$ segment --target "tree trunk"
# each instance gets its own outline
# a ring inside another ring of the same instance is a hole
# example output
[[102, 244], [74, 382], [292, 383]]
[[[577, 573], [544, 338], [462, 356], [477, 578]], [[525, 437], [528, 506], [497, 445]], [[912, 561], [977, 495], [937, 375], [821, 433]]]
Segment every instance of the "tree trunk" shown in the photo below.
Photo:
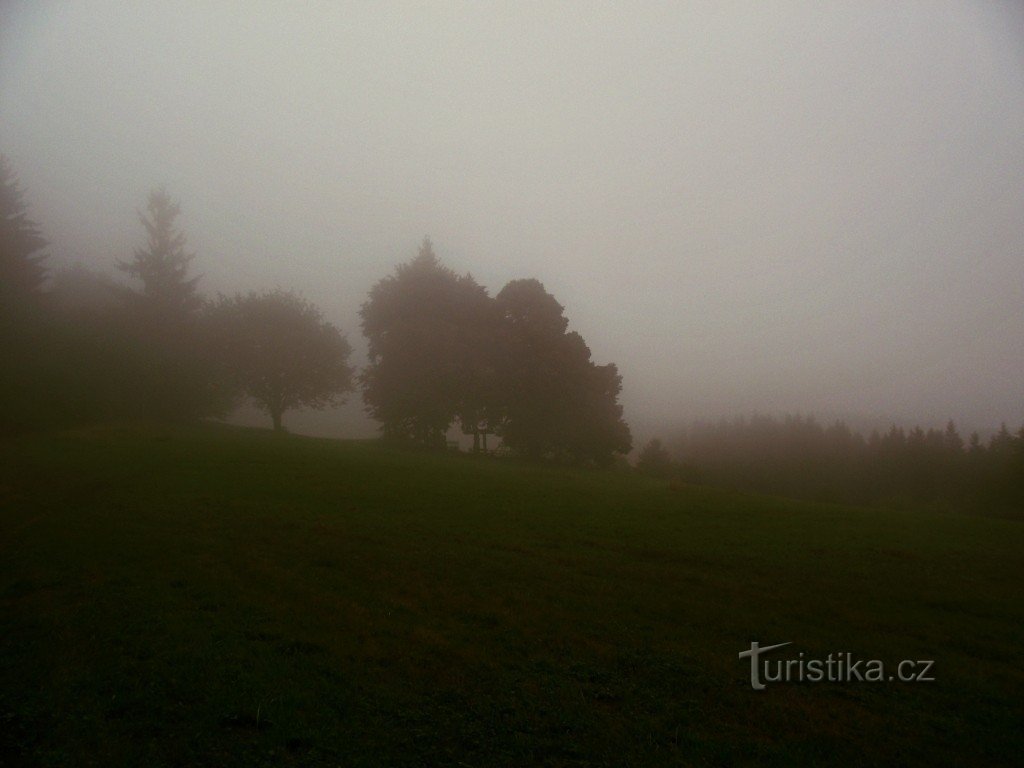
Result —
[[270, 413], [273, 423], [273, 428], [275, 433], [280, 433], [283, 431], [282, 418], [282, 409], [278, 408], [272, 408]]

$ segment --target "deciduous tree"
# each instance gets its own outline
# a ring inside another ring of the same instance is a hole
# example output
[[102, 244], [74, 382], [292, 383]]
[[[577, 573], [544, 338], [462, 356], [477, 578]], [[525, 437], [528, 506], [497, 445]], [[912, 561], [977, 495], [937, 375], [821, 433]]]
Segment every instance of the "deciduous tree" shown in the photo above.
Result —
[[439, 261], [428, 238], [424, 240], [416, 257], [376, 283], [361, 310], [362, 329], [369, 343], [369, 363], [361, 378], [364, 400], [371, 415], [381, 423], [385, 438], [436, 446], [444, 444], [446, 432], [457, 416], [463, 416], [467, 424], [483, 420], [487, 361], [480, 349], [488, 343], [487, 316], [490, 301], [485, 290], [469, 276], [459, 276]]
[[271, 418], [275, 432], [283, 429], [282, 414], [294, 408], [323, 408], [336, 404], [343, 395], [353, 389], [353, 370], [347, 362], [352, 349], [337, 327], [325, 321], [317, 307], [293, 293], [278, 290], [220, 299], [211, 312], [213, 326], [217, 328], [229, 378]]
[[591, 352], [580, 335], [569, 331], [562, 305], [535, 279], [511, 281], [494, 299], [503, 322], [501, 340], [503, 421], [499, 430], [505, 445], [532, 457], [559, 457], [602, 464], [610, 463], [615, 453], [627, 453], [631, 447], [630, 431], [622, 418], [622, 408], [617, 399], [621, 389], [621, 378], [614, 364], [599, 366], [591, 362]]

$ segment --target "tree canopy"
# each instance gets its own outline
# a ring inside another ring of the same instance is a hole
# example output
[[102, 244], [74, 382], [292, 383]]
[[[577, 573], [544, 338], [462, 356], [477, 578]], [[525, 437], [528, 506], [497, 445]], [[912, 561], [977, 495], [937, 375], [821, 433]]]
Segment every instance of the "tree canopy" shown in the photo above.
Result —
[[282, 431], [282, 416], [288, 410], [301, 407], [321, 408], [336, 404], [341, 396], [353, 389], [353, 371], [347, 362], [352, 349], [338, 328], [324, 320], [320, 311], [312, 304], [293, 293], [278, 290], [220, 299], [211, 311], [214, 327], [219, 335], [229, 376], [238, 387], [271, 417], [275, 431]]
[[361, 378], [368, 411], [381, 422], [385, 436], [428, 445], [441, 444], [449, 427], [458, 418], [464, 433], [474, 435], [474, 448], [491, 432], [498, 434], [509, 448], [532, 457], [558, 457], [605, 464], [615, 452], [628, 452], [632, 443], [617, 400], [622, 381], [614, 365], [595, 366], [588, 347], [578, 333], [569, 332], [563, 308], [538, 280], [513, 280], [493, 299], [470, 275], [460, 276], [440, 263], [427, 239], [416, 257], [376, 284], [362, 310], [362, 326], [369, 343], [370, 364]]
[[478, 410], [479, 382], [473, 375], [479, 371], [480, 325], [485, 323], [490, 301], [485, 290], [468, 275], [461, 277], [440, 263], [428, 238], [424, 240], [417, 256], [374, 285], [360, 312], [363, 330], [368, 342], [369, 363], [361, 378], [365, 402], [371, 415], [381, 422], [385, 437], [431, 445], [443, 444], [448, 427], [465, 409]]
[[616, 453], [627, 453], [632, 446], [629, 430], [622, 418], [622, 408], [617, 399], [621, 389], [621, 379], [614, 364], [599, 366], [592, 363], [590, 350], [580, 334], [569, 331], [562, 305], [535, 279], [511, 281], [495, 298], [502, 323], [502, 397], [504, 417], [498, 431], [507, 446], [532, 457], [559, 456], [605, 463]]

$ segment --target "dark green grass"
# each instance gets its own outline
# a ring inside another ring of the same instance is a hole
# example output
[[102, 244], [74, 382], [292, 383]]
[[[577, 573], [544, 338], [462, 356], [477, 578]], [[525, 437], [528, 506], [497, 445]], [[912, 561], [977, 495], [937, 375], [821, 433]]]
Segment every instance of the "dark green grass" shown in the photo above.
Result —
[[[1024, 555], [1024, 524], [1006, 520], [821, 506], [667, 485], [622, 474], [571, 471], [466, 457], [396, 452], [368, 443], [339, 443], [212, 427], [181, 429], [122, 427], [21, 438], [0, 445], [0, 764], [80, 765], [457, 765], [1014, 764], [1024, 748]], [[787, 684], [751, 691], [748, 665], [736, 656], [752, 642], [790, 642], [809, 657], [850, 650], [864, 659], [935, 659], [934, 683]]]

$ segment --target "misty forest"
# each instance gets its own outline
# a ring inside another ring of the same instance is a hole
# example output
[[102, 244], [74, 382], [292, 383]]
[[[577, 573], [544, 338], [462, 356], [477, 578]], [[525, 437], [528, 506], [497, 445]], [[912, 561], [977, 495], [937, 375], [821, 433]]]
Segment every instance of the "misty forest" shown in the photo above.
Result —
[[[7, 159], [3, 159], [5, 359], [9, 360], [4, 431], [122, 419], [185, 420], [228, 416], [242, 398], [250, 398], [280, 432], [287, 409], [328, 407], [358, 387], [387, 442], [446, 449], [452, 424], [472, 439], [472, 451], [488, 451], [488, 435], [494, 435], [506, 453], [576, 464], [609, 465], [632, 450], [632, 439], [618, 400], [622, 380], [614, 363], [596, 365], [582, 336], [569, 330], [562, 306], [535, 277], [512, 280], [493, 297], [468, 274], [460, 276], [442, 264], [426, 237], [417, 254], [374, 285], [359, 314], [369, 347], [369, 366], [357, 373], [350, 364], [351, 347], [340, 330], [297, 293], [281, 289], [212, 298], [203, 296], [179, 219], [180, 207], [162, 187], [152, 192], [139, 219], [143, 244], [116, 265], [128, 279], [123, 284], [80, 266], [64, 269], [47, 280], [42, 229], [28, 217], [23, 193]], [[653, 475], [827, 501], [900, 504], [915, 503], [1019, 512], [1024, 511], [1024, 424], [1013, 434], [1003, 422], [984, 444], [976, 431], [965, 440], [950, 420], [944, 429], [897, 426], [864, 437], [840, 421], [824, 427], [813, 418], [793, 415], [780, 420], [758, 415], [683, 427], [668, 444], [654, 437], [638, 452], [638, 470]]]
[[145, 242], [116, 266], [136, 285], [122, 285], [79, 267], [54, 276], [51, 289], [43, 291], [46, 269], [40, 250], [46, 244], [38, 225], [28, 218], [22, 192], [5, 158], [2, 171], [4, 211], [5, 356], [10, 364], [4, 428], [7, 432], [41, 426], [124, 419], [184, 420], [226, 416], [241, 397], [251, 398], [280, 432], [287, 409], [327, 407], [360, 384], [367, 407], [387, 440], [426, 447], [448, 447], [447, 434], [454, 421], [473, 439], [473, 451], [486, 450], [488, 434], [498, 435], [507, 449], [529, 457], [605, 465], [631, 449], [631, 438], [617, 400], [622, 381], [614, 364], [596, 365], [581, 335], [569, 331], [562, 307], [536, 278], [513, 280], [493, 297], [469, 275], [459, 276], [442, 264], [425, 238], [416, 256], [376, 283], [360, 312], [371, 363], [358, 376], [349, 363], [351, 349], [343, 334], [298, 294], [284, 290], [206, 299], [192, 270], [178, 205], [163, 187], [152, 192], [139, 218]]
[[96, 3], [58, 10], [16, 3], [0, 12], [0, 595], [0, 765], [250, 766], [1015, 765], [1024, 746], [1024, 665], [1024, 335], [1024, 191], [1024, 17], [1012, 3], [945, 2], [937, 16], [911, 5], [822, 10], [793, 3], [601, 10], [497, 7], [259, 8], [250, 15], [196, 6], [190, 14]]

